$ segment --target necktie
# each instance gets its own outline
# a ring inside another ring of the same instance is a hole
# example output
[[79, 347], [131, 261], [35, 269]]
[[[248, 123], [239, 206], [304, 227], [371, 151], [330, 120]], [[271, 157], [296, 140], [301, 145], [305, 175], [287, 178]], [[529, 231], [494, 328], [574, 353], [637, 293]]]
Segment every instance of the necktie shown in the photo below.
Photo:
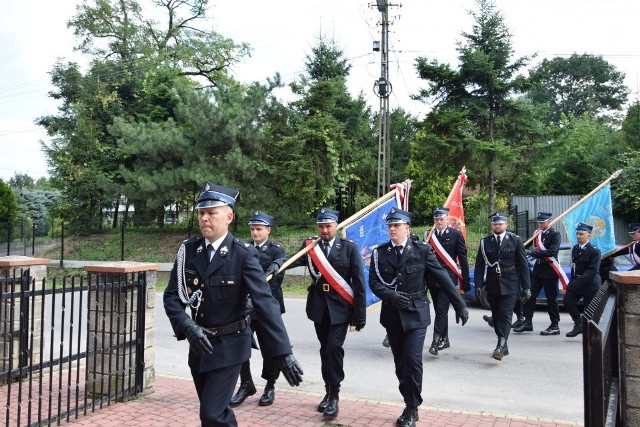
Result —
[[208, 244], [207, 247], [207, 261], [210, 262], [212, 258], [214, 253], [214, 249], [212, 245], [213, 244]]
[[500, 235], [496, 235], [496, 238], [498, 246], [500, 246], [501, 242], [501, 238]]
[[325, 255], [328, 258], [330, 246], [328, 242], [323, 241], [322, 244], [322, 248]]
[[396, 250], [396, 256], [399, 263], [401, 258], [403, 246], [401, 245], [396, 245], [395, 247], [394, 245], [395, 252]]

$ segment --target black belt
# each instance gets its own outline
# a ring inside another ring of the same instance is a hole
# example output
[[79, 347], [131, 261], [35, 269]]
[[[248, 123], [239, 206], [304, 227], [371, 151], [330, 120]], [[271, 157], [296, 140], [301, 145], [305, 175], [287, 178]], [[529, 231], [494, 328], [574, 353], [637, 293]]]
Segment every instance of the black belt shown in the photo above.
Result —
[[419, 292], [409, 294], [405, 295], [411, 300], [413, 300], [421, 298], [425, 296], [426, 295], [426, 291], [424, 290]]
[[248, 314], [246, 317], [238, 321], [229, 324], [211, 328], [203, 327], [203, 329], [208, 335], [215, 336], [226, 335], [234, 333], [240, 331], [244, 329], [250, 325], [250, 317]]
[[331, 290], [332, 289], [330, 284], [326, 282], [322, 283], [316, 282], [315, 286], [324, 292], [330, 292]]
[[510, 266], [508, 267], [494, 267], [495, 270], [499, 270], [501, 272], [505, 272], [512, 271], [516, 270], [516, 266]]

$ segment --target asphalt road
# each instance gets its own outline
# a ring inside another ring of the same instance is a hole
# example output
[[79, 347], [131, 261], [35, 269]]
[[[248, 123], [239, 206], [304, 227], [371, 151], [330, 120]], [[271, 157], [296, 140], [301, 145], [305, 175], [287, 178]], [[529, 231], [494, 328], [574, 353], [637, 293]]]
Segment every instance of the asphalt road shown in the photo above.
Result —
[[[499, 361], [493, 359], [491, 355], [497, 341], [494, 333], [481, 318], [490, 312], [478, 307], [470, 307], [470, 320], [464, 327], [455, 324], [455, 314], [450, 310], [449, 334], [452, 347], [443, 351], [436, 358], [427, 352], [434, 329], [428, 328], [424, 354], [423, 406], [437, 408], [554, 419], [578, 423], [583, 423], [582, 338], [567, 338], [563, 335], [571, 329], [572, 323], [568, 314], [561, 311], [560, 336], [542, 337], [538, 332], [548, 326], [549, 318], [545, 311], [538, 310], [534, 318], [534, 332], [520, 334], [512, 333], [509, 342], [510, 355]], [[380, 344], [386, 332], [379, 323], [379, 306], [373, 305], [368, 314], [367, 325], [361, 332], [349, 332], [345, 344], [345, 377], [340, 393], [351, 397], [366, 398], [403, 404], [397, 385], [391, 352]], [[289, 299], [285, 300], [287, 311], [283, 316], [293, 345], [293, 351], [304, 370], [304, 380], [299, 389], [320, 394], [324, 393], [324, 385], [320, 373], [319, 348], [312, 322], [305, 317], [305, 299]], [[156, 325], [155, 344], [156, 372], [160, 373], [189, 377], [187, 362], [188, 343], [176, 341], [163, 308], [161, 295], [156, 296]], [[259, 351], [254, 350], [251, 361], [254, 380], [261, 389], [265, 382], [260, 376], [262, 362]], [[276, 387], [289, 387], [284, 379], [280, 379]]]

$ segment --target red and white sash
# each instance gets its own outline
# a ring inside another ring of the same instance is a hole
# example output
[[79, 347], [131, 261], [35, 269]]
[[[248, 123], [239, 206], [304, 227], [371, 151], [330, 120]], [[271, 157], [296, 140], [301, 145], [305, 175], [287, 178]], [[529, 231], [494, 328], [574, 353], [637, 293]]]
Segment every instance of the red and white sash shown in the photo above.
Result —
[[463, 280], [461, 270], [455, 261], [451, 257], [448, 252], [446, 252], [439, 241], [436, 237], [434, 231], [431, 235], [429, 242], [433, 248], [439, 258], [446, 264], [449, 269], [457, 275], [458, 279], [458, 289], [463, 291]]
[[640, 256], [639, 258], [635, 251], [636, 245], [638, 245], [638, 242], [634, 242], [631, 246], [629, 250], [629, 256], [630, 260], [633, 264], [637, 266], [640, 265]]
[[[565, 294], [569, 280], [561, 266], [555, 257], [543, 257], [543, 259], [547, 260], [559, 279], [558, 282], [558, 288], [562, 294]], [[547, 250], [542, 241], [542, 233], [538, 232], [535, 241], [535, 245], [538, 251], [542, 251]]]
[[[352, 288], [344, 279], [331, 265], [319, 245], [315, 245], [308, 253], [311, 260], [320, 273], [334, 290], [343, 298], [352, 305], [354, 304], [354, 293]], [[313, 243], [313, 240], [309, 239], [305, 241], [307, 246]]]

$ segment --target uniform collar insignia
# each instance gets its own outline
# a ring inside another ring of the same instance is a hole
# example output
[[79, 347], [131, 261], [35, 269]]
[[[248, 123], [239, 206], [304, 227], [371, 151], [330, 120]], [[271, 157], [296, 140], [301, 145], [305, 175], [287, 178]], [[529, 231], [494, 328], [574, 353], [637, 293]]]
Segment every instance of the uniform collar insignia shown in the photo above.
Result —
[[227, 255], [228, 251], [228, 250], [227, 246], [223, 246], [219, 251], [221, 256], [223, 257]]
[[196, 251], [198, 254], [203, 251], [203, 247], [202, 246], [198, 246], [197, 251]]

